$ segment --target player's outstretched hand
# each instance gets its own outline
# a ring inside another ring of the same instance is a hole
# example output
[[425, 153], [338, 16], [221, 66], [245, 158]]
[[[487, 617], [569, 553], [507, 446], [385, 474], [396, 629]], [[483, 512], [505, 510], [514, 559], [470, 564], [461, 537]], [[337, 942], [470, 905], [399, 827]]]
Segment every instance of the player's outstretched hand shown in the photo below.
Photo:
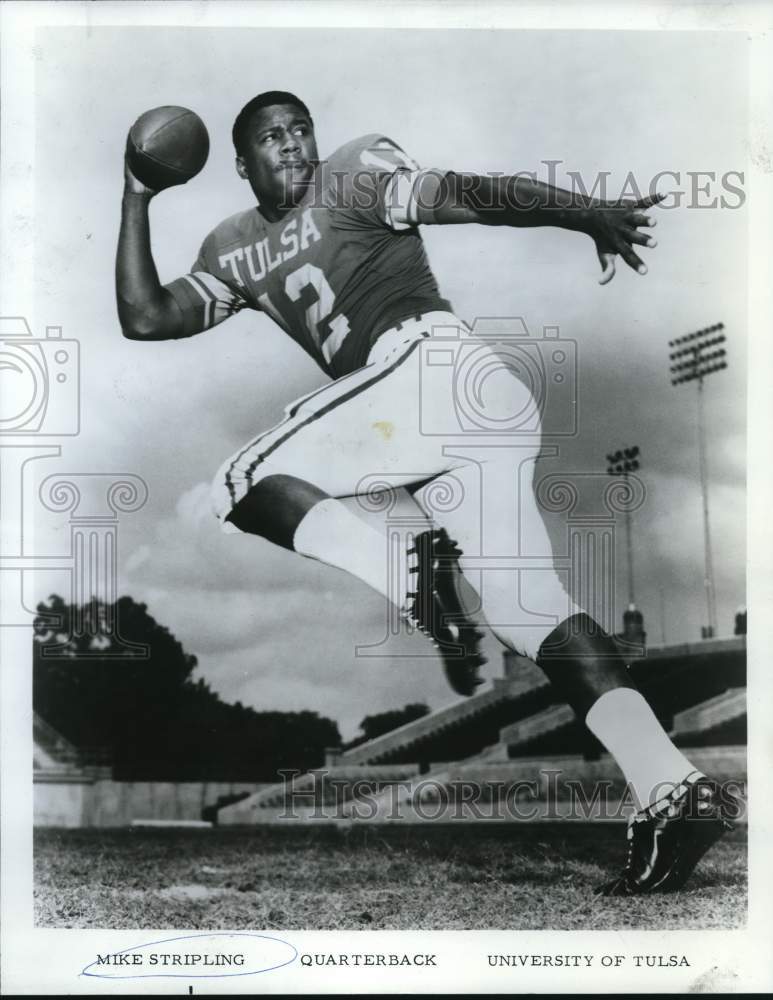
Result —
[[144, 195], [149, 199], [155, 196], [158, 192], [148, 187], [139, 180], [136, 177], [132, 172], [128, 162], [128, 158], [124, 156], [124, 189], [126, 193]]
[[667, 196], [656, 193], [638, 200], [624, 200], [597, 204], [591, 212], [588, 232], [594, 240], [602, 272], [599, 283], [605, 285], [615, 276], [615, 258], [619, 254], [628, 265], [642, 275], [647, 274], [647, 267], [634, 251], [634, 245], [654, 247], [658, 244], [652, 237], [639, 231], [640, 227], [653, 227], [657, 222], [646, 210], [660, 203]]

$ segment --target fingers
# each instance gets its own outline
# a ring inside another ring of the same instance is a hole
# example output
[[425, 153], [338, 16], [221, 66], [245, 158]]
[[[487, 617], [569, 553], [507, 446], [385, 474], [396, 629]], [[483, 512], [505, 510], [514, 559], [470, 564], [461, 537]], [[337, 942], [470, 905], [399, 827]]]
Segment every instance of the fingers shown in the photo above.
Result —
[[638, 226], [652, 228], [657, 221], [645, 212], [635, 210], [649, 207], [663, 200], [663, 195], [652, 195], [628, 206], [628, 211], [622, 212], [615, 210], [601, 215], [601, 232], [596, 238], [596, 249], [602, 269], [602, 275], [598, 282], [603, 285], [611, 281], [615, 274], [615, 257], [618, 253], [629, 267], [641, 275], [645, 275], [649, 272], [647, 266], [634, 250], [634, 246], [657, 247], [657, 241], [647, 233], [639, 231]]
[[[618, 247], [617, 252], [630, 267], [642, 275], [647, 274], [648, 270], [646, 266], [622, 237], [618, 237], [615, 242]], [[616, 253], [602, 250], [597, 250], [599, 261], [602, 267], [602, 275], [598, 282], [603, 285], [611, 281], [615, 274], [615, 261]]]
[[636, 226], [642, 226], [650, 228], [657, 226], [657, 219], [651, 216], [638, 212], [630, 212], [625, 217], [626, 221]]
[[617, 236], [616, 243], [619, 254], [628, 265], [639, 273], [643, 275], [647, 273], [647, 268], [643, 261], [638, 257], [631, 247], [622, 236]]
[[599, 285], [605, 285], [610, 282], [616, 273], [615, 254], [610, 252], [605, 252], [599, 251], [598, 256], [602, 269], [602, 274], [599, 280]]
[[660, 203], [668, 196], [664, 194], [656, 193], [647, 196], [635, 202], [633, 207], [638, 208], [647, 208]]
[[636, 229], [629, 227], [622, 227], [620, 231], [625, 240], [631, 243], [654, 248], [657, 246], [657, 241], [647, 234], [638, 232]]

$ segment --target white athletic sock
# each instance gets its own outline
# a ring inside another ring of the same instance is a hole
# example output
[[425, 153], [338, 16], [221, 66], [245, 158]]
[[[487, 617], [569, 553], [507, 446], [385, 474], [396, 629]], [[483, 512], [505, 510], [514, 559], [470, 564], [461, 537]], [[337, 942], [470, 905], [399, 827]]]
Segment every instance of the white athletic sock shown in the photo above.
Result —
[[612, 755], [620, 767], [637, 801], [638, 809], [644, 809], [668, 793], [673, 787], [697, 770], [672, 742], [642, 695], [632, 688], [617, 688], [606, 692], [593, 704], [586, 717], [587, 726]]
[[296, 530], [293, 542], [295, 551], [349, 572], [386, 597], [399, 608], [404, 604], [408, 587], [405, 546], [403, 542], [387, 555], [387, 537], [350, 512], [345, 505], [332, 497], [318, 503], [304, 516]]

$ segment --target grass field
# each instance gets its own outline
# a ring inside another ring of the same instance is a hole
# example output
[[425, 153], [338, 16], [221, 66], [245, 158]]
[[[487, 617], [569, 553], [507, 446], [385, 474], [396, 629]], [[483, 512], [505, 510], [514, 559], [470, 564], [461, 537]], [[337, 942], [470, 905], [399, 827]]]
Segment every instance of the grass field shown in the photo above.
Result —
[[619, 825], [584, 825], [563, 823], [487, 829], [476, 826], [313, 828], [258, 827], [222, 830], [38, 830], [35, 837], [36, 923], [48, 927], [243, 929], [514, 929], [721, 928], [742, 926], [746, 919], [746, 832], [735, 831], [720, 841], [698, 867], [687, 889], [679, 894], [624, 900], [593, 897], [592, 888], [621, 866], [625, 853], [624, 828]]

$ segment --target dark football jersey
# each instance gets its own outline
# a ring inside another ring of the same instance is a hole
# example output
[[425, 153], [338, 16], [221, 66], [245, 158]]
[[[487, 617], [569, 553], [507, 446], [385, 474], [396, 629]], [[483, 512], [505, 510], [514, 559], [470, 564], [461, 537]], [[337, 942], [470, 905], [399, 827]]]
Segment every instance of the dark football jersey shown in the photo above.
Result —
[[414, 219], [395, 209], [398, 187], [404, 187], [420, 168], [393, 142], [378, 134], [370, 134], [346, 144], [318, 166], [303, 200], [277, 222], [268, 222], [256, 207], [223, 220], [206, 238], [190, 273], [166, 286], [183, 310], [185, 335], [195, 334], [216, 324], [245, 307], [263, 311], [308, 352], [331, 377], [337, 378], [362, 367], [376, 338], [399, 321], [424, 312], [451, 309], [450, 304], [441, 297]]

